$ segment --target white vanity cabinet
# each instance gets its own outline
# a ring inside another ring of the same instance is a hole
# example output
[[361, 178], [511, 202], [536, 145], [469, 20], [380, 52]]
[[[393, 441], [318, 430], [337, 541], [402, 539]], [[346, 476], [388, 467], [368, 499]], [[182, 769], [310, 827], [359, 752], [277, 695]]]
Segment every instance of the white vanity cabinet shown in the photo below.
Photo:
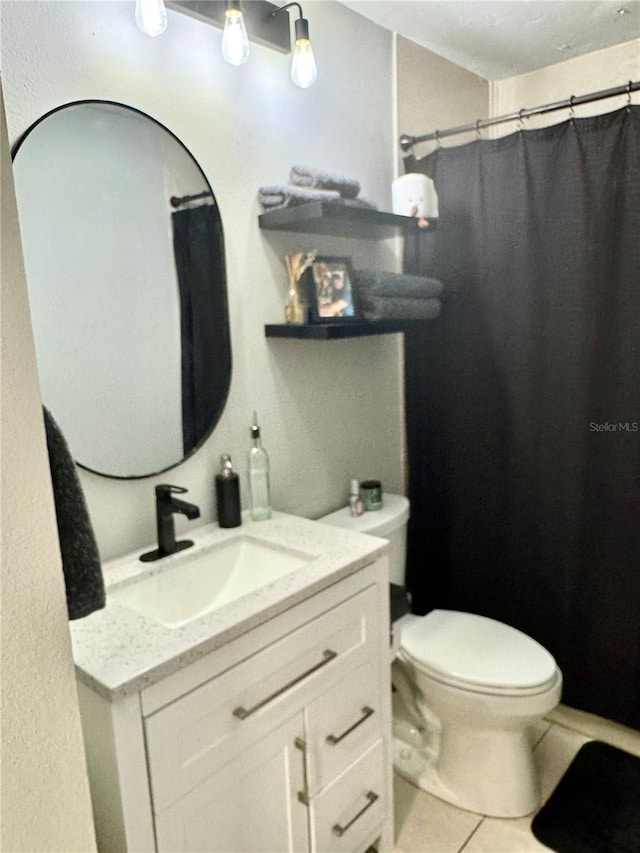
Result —
[[388, 586], [385, 556], [375, 561], [139, 692], [110, 702], [80, 682], [79, 691], [100, 851], [239, 853], [365, 852], [374, 843], [379, 851], [392, 850], [392, 819]]

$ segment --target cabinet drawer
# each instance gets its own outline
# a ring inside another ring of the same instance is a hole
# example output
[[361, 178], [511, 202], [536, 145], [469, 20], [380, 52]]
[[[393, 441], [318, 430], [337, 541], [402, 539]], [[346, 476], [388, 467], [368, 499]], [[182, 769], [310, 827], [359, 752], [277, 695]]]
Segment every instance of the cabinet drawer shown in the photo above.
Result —
[[365, 661], [378, 641], [376, 613], [376, 587], [369, 588], [306, 624], [146, 719], [145, 728], [154, 811], [158, 813], [276, 726], [284, 719], [331, 687], [349, 671]]
[[387, 807], [386, 796], [384, 750], [382, 741], [378, 741], [355, 765], [350, 768], [320, 795], [311, 801], [311, 820], [312, 834], [315, 841], [313, 848], [318, 853], [360, 853], [378, 836], [384, 821]]
[[309, 783], [310, 795], [313, 796], [339, 775], [382, 736], [380, 705], [381, 694], [379, 660], [375, 657], [345, 678], [325, 694], [311, 703], [308, 709], [308, 738], [310, 758], [310, 772]]

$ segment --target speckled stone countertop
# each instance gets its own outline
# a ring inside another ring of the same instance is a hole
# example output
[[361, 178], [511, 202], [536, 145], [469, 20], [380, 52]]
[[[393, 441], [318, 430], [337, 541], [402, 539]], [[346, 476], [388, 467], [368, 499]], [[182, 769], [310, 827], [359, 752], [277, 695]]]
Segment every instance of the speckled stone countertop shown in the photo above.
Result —
[[[94, 690], [112, 701], [138, 691], [168, 676], [233, 639], [362, 568], [387, 551], [389, 545], [385, 540], [336, 528], [317, 522], [276, 512], [269, 521], [254, 522], [244, 519], [240, 528], [221, 529], [215, 523], [182, 533], [195, 542], [193, 547], [153, 563], [141, 563], [139, 558], [149, 547], [105, 564], [103, 568], [107, 590], [107, 604], [105, 608], [70, 624], [74, 659], [78, 677]], [[109, 598], [109, 588], [141, 573], [164, 571], [210, 547], [222, 544], [239, 535], [261, 540], [272, 546], [302, 552], [310, 556], [308, 563], [272, 582], [178, 628], [169, 628]]]

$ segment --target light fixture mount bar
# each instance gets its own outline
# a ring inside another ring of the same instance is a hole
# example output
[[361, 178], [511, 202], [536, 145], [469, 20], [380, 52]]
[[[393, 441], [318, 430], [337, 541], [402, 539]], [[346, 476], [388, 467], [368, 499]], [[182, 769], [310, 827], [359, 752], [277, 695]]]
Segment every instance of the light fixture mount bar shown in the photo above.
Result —
[[297, 2], [290, 2], [282, 6], [278, 7], [274, 9], [275, 10], [271, 13], [273, 17], [280, 12], [288, 10], [291, 6], [297, 6], [298, 8], [299, 17], [302, 18], [304, 17], [301, 5]]
[[[291, 51], [289, 15], [276, 17], [272, 14], [282, 8], [263, 0], [249, 0], [238, 4], [244, 14], [250, 41], [270, 48], [285, 54]], [[224, 27], [227, 4], [224, 0], [167, 0], [166, 7], [221, 29]]]
[[309, 40], [309, 31], [308, 20], [304, 16], [300, 3], [296, 2], [290, 2], [285, 5], [277, 8], [271, 13], [272, 17], [276, 17], [280, 12], [285, 11], [292, 7], [296, 6], [298, 9], [298, 18], [294, 21], [295, 31], [296, 42], [301, 39]]

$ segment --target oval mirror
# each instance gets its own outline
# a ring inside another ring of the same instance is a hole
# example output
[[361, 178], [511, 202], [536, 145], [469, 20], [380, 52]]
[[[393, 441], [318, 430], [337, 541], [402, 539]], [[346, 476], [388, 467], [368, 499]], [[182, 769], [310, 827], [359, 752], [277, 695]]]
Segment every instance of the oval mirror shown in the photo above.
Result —
[[28, 130], [14, 150], [14, 174], [42, 398], [63, 432], [78, 464], [96, 473], [119, 478], [152, 476], [176, 465], [202, 445], [222, 414], [230, 383], [231, 359], [222, 222], [212, 189], [192, 154], [166, 127], [136, 109], [108, 101], [82, 101], [68, 104], [45, 115]]

